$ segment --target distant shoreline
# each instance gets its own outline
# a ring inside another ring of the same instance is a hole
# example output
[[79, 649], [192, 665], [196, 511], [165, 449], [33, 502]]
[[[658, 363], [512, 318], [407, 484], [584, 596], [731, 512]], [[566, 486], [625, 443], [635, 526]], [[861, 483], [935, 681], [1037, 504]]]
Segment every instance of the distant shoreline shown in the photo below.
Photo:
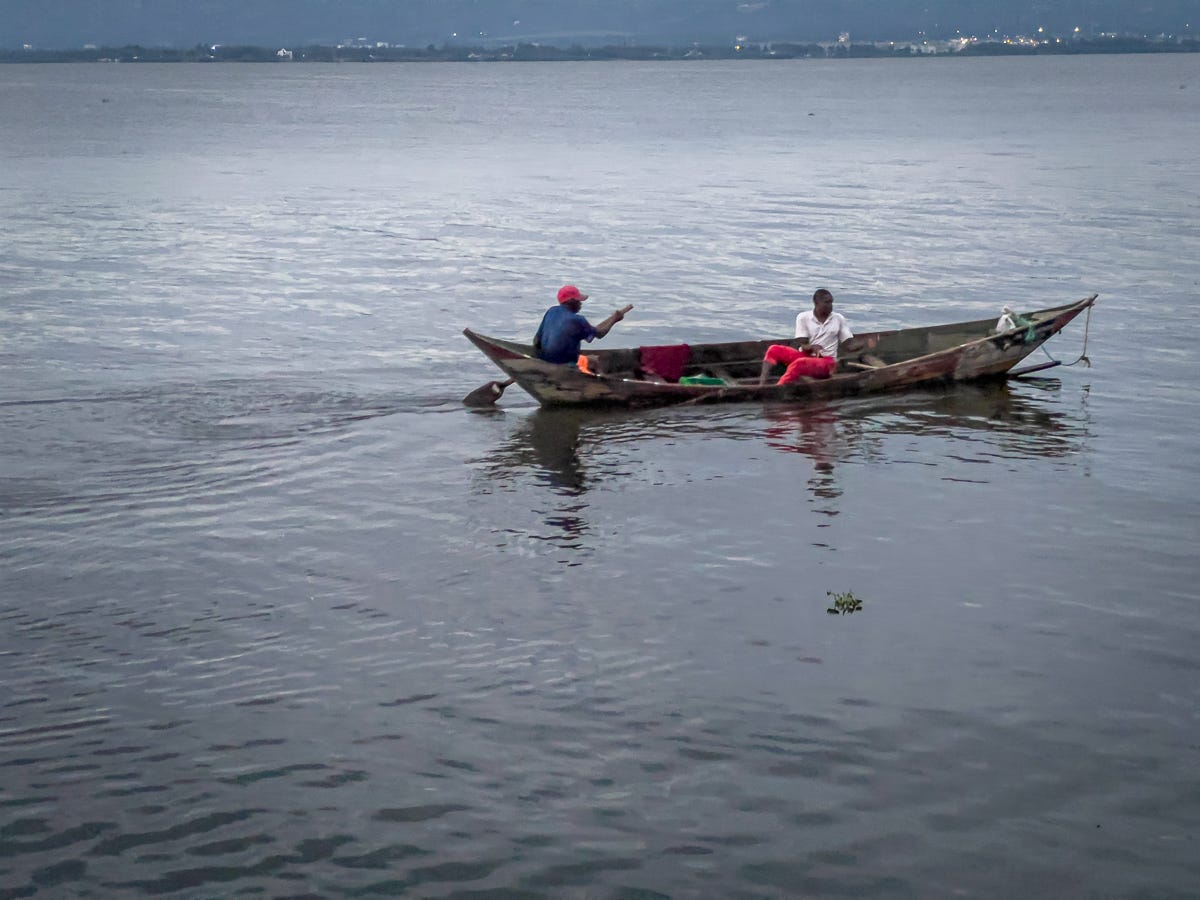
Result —
[[387, 46], [331, 46], [269, 47], [245, 45], [199, 45], [185, 49], [132, 45], [61, 50], [18, 49], [0, 50], [0, 63], [128, 62], [137, 63], [185, 62], [190, 63], [240, 62], [258, 63], [427, 62], [461, 62], [725, 60], [921, 58], [1170, 53], [1200, 53], [1200, 39], [1106, 36], [1098, 38], [1029, 42], [976, 42], [954, 45], [950, 42], [910, 41], [862, 43], [811, 43], [775, 42], [734, 45], [638, 46], [571, 47], [565, 48], [529, 43], [501, 47], [429, 46], [422, 48]]

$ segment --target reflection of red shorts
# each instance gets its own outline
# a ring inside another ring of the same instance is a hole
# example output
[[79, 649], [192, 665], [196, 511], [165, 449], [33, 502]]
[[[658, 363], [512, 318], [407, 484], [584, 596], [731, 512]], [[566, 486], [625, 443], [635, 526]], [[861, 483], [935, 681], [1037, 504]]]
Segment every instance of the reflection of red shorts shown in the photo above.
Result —
[[829, 378], [836, 367], [836, 360], [832, 357], [815, 357], [806, 355], [801, 351], [785, 345], [771, 345], [763, 358], [769, 363], [787, 365], [787, 370], [777, 383], [781, 385], [794, 382], [805, 376], [821, 379]]

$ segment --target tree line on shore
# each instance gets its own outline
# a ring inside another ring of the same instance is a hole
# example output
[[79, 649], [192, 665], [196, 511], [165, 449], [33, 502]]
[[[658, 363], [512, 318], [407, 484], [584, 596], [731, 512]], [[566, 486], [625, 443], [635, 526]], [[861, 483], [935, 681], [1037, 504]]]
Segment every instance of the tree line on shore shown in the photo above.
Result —
[[1122, 36], [1043, 43], [972, 42], [958, 49], [933, 52], [914, 42], [874, 43], [804, 43], [774, 42], [766, 44], [659, 46], [617, 45], [585, 48], [576, 44], [565, 48], [533, 43], [491, 48], [448, 45], [419, 48], [391, 46], [308, 46], [291, 49], [243, 45], [199, 45], [188, 48], [148, 47], [137, 45], [59, 50], [20, 49], [0, 50], [0, 63], [95, 62], [379, 62], [626, 60], [907, 58], [930, 56], [1013, 56], [1185, 52], [1200, 52], [1200, 40]]

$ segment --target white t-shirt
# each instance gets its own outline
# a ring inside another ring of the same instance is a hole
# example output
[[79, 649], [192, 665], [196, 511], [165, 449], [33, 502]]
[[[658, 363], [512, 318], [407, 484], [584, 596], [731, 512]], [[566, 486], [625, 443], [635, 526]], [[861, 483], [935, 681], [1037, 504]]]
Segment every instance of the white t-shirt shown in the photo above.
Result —
[[800, 313], [796, 320], [796, 337], [807, 339], [821, 348], [823, 354], [837, 359], [838, 347], [841, 342], [854, 337], [846, 319], [839, 312], [832, 312], [824, 322], [818, 322], [813, 311], [809, 310]]

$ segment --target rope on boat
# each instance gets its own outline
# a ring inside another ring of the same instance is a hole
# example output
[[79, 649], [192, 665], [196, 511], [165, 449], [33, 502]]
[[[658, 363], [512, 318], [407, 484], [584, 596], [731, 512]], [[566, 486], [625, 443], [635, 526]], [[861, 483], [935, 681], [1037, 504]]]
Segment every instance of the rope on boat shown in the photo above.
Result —
[[1072, 362], [1066, 363], [1054, 359], [1046, 348], [1045, 341], [1040, 345], [1040, 349], [1053, 361], [1065, 366], [1073, 366], [1082, 362], [1089, 368], [1092, 366], [1089, 358], [1086, 354], [1088, 335], [1088, 331], [1090, 324], [1090, 316], [1092, 309], [1090, 305], [1086, 311], [1084, 340], [1080, 356]]

